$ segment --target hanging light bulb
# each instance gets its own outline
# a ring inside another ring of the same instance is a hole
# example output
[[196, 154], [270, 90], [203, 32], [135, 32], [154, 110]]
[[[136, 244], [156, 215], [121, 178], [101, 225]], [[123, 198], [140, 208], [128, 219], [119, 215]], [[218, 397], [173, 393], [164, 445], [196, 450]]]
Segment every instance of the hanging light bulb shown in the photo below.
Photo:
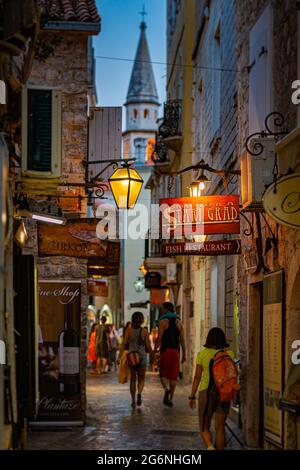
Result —
[[133, 208], [137, 200], [143, 185], [143, 180], [135, 168], [130, 168], [129, 164], [125, 162], [123, 167], [116, 169], [114, 173], [111, 176], [108, 181], [117, 206], [120, 209], [126, 209]]
[[202, 195], [202, 191], [205, 189], [206, 185], [210, 180], [209, 181], [205, 174], [204, 176], [204, 171], [202, 170], [201, 169], [198, 177], [192, 184], [191, 182], [190, 189], [190, 196], [193, 197], [199, 197]]

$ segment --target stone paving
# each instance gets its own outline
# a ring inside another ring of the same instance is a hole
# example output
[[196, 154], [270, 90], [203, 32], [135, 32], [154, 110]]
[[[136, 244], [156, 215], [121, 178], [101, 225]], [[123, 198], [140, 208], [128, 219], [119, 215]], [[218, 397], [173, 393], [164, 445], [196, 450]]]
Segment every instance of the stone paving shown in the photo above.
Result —
[[[85, 427], [54, 430], [30, 430], [27, 449], [38, 450], [135, 450], [198, 450], [204, 448], [198, 433], [198, 422], [197, 411], [190, 409], [187, 404], [187, 398], [190, 392], [190, 387], [179, 383], [175, 393], [173, 408], [165, 407], [162, 402], [163, 394], [158, 376], [154, 373], [147, 373], [142, 406], [132, 410], [128, 384], [119, 384], [115, 373], [111, 372], [108, 374], [99, 376], [89, 377], [87, 384], [87, 418]], [[228, 430], [226, 431], [227, 449], [241, 449], [240, 445]]]

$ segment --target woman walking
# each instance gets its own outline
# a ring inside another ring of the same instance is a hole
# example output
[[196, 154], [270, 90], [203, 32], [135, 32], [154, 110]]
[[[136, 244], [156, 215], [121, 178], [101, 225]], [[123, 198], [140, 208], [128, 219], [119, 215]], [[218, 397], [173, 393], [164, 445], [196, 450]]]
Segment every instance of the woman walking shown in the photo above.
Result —
[[[120, 351], [120, 358], [125, 348], [128, 352], [127, 356], [131, 371], [130, 386], [130, 390], [132, 401], [131, 407], [141, 406], [142, 402], [142, 392], [144, 387], [147, 362], [147, 352], [152, 353], [152, 349], [150, 343], [148, 331], [142, 327], [145, 318], [141, 312], [136, 312], [132, 315], [132, 319], [131, 323], [126, 330], [124, 338]], [[137, 401], [135, 399], [137, 391]]]
[[[193, 410], [196, 406], [196, 394], [199, 388], [198, 401], [199, 420], [200, 434], [202, 439], [208, 450], [223, 450], [225, 446], [225, 424], [230, 408], [230, 401], [221, 402], [215, 392], [215, 390], [212, 386], [211, 370], [210, 365], [216, 354], [221, 351], [225, 352], [229, 361], [234, 358], [234, 353], [230, 350], [222, 329], [216, 327], [211, 329], [208, 334], [203, 350], [198, 353], [196, 361], [196, 369], [192, 386], [191, 395], [189, 398], [189, 405]], [[215, 421], [216, 441], [214, 447], [212, 434], [210, 430], [212, 415], [215, 414]]]
[[97, 356], [96, 355], [96, 330], [95, 332], [96, 327], [96, 323], [92, 323], [89, 340], [88, 356], [86, 357], [91, 364], [91, 367], [90, 374], [95, 375], [97, 374], [96, 367]]

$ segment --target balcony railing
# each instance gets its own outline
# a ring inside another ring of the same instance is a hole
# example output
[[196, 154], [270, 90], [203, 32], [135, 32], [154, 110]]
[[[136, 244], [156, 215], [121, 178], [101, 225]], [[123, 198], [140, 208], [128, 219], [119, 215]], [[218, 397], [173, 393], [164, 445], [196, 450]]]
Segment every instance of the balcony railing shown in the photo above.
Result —
[[182, 116], [182, 100], [169, 100], [164, 103], [164, 116], [163, 121], [159, 127], [158, 134], [164, 139], [168, 139], [166, 138], [181, 136], [182, 134], [181, 118]]
[[182, 143], [182, 100], [169, 100], [164, 103], [164, 116], [161, 120], [156, 137], [155, 148], [152, 155], [152, 159], [155, 164], [169, 162], [168, 149], [178, 152], [180, 150]]

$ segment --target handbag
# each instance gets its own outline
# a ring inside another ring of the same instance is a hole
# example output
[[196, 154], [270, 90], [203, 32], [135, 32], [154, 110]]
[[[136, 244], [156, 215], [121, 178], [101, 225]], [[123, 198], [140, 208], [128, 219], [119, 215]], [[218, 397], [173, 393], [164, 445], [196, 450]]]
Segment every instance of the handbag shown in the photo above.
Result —
[[132, 351], [127, 354], [127, 362], [130, 367], [134, 367], [139, 365], [140, 361], [140, 355], [138, 351]]

